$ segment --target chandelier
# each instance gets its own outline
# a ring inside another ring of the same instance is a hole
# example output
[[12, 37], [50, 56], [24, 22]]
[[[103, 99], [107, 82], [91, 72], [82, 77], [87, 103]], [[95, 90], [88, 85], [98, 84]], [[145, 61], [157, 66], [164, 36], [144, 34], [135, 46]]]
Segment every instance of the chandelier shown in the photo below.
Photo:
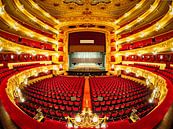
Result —
[[91, 110], [87, 107], [85, 108], [84, 109], [81, 114], [79, 113], [73, 118], [69, 117], [69, 116], [65, 118], [68, 120], [67, 123], [68, 128], [79, 128], [77, 127], [84, 128], [106, 128], [106, 120], [109, 118], [105, 116], [104, 118], [98, 118], [100, 117], [96, 114], [95, 113], [93, 114]]

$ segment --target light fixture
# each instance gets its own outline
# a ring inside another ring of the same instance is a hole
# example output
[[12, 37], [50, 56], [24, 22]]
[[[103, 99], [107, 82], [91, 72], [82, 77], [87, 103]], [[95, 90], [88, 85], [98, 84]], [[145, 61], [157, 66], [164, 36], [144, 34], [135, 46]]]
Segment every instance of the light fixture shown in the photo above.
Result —
[[43, 13], [46, 17], [50, 18], [48, 17], [51, 17], [49, 13], [45, 12]]
[[58, 70], [58, 67], [57, 66], [53, 66], [54, 71], [55, 70]]
[[126, 42], [129, 42], [133, 40], [133, 38], [127, 37], [126, 40]]
[[28, 83], [28, 79], [26, 77], [24, 80], [24, 84], [27, 85]]
[[0, 6], [0, 15], [3, 15], [5, 12], [4, 5], [2, 6]]
[[122, 16], [127, 17], [131, 14], [129, 13], [130, 12], [126, 13]]
[[14, 59], [14, 55], [11, 55], [11, 59]]
[[41, 39], [42, 41], [47, 42], [48, 41], [47, 37], [40, 37], [40, 41]]
[[19, 29], [19, 24], [16, 22], [12, 23], [9, 23], [10, 27], [12, 27], [14, 30], [18, 31]]
[[157, 23], [156, 26], [156, 31], [160, 30], [161, 28], [161, 27], [160, 23]]
[[153, 103], [154, 99], [153, 98], [149, 98], [149, 102], [148, 100], [149, 103]]
[[159, 87], [155, 87], [152, 93], [150, 98], [149, 99], [149, 103], [153, 103], [155, 99], [159, 98], [160, 96], [160, 91]]
[[34, 37], [34, 33], [32, 32], [25, 32], [27, 36], [28, 36], [32, 38]]
[[50, 55], [47, 53], [45, 53], [45, 56], [48, 57]]
[[111, 69], [114, 69], [114, 64], [112, 64], [111, 67]]
[[145, 34], [147, 33], [141, 32], [139, 36], [140, 37], [142, 38], [147, 35]]
[[19, 56], [22, 52], [18, 49], [17, 48], [16, 52]]
[[24, 5], [22, 5], [18, 6], [19, 9], [23, 12], [25, 10]]
[[34, 8], [39, 9], [39, 8], [38, 4], [34, 3], [33, 6]]
[[30, 53], [34, 56], [36, 55], [36, 52], [34, 50]]
[[34, 17], [30, 17], [32, 21], [37, 22], [38, 21], [36, 17], [32, 16]]
[[25, 100], [23, 96], [20, 88], [18, 87], [17, 86], [14, 93], [14, 97], [19, 98], [19, 101], [23, 103], [24, 101], [25, 103]]
[[68, 117], [65, 118], [68, 120], [67, 123], [67, 127], [70, 128], [74, 128], [72, 127], [76, 128], [80, 127], [81, 128], [99, 128], [97, 127], [101, 128], [99, 127], [104, 128], [106, 128], [107, 124], [106, 125], [106, 121], [108, 118], [106, 116], [102, 118], [98, 118], [100, 117], [96, 114], [95, 113], [93, 114], [91, 110], [88, 107], [84, 108], [84, 109], [81, 114], [79, 113], [73, 118], [68, 116]]
[[60, 21], [56, 19], [53, 21], [58, 24], [60, 23]]
[[126, 25], [125, 28], [127, 30], [131, 27], [128, 25]]
[[143, 54], [139, 53], [136, 55], [140, 56]]
[[173, 51], [173, 48], [171, 48], [171, 51]]
[[118, 24], [119, 22], [119, 20], [114, 21], [115, 24]]
[[139, 22], [143, 20], [142, 16], [141, 18], [140, 16], [138, 19], [137, 17], [137, 22]]
[[153, 51], [153, 53], [152, 51], [153, 55], [157, 55], [157, 51]]
[[160, 59], [163, 59], [163, 55], [162, 56], [161, 54]]
[[48, 69], [44, 69], [43, 71], [44, 73], [48, 73], [49, 70]]
[[0, 47], [0, 51], [4, 50], [3, 49], [3, 47]]
[[143, 4], [139, 3], [137, 5], [136, 3], [135, 9], [137, 9]]
[[156, 7], [157, 6], [151, 5], [149, 11], [152, 12]]
[[128, 57], [130, 55], [127, 53], [126, 52], [125, 57]]
[[150, 80], [148, 79], [146, 79], [146, 85], [149, 85], [150, 84]]
[[49, 29], [49, 26], [47, 25], [42, 26], [46, 29]]
[[170, 13], [168, 14], [173, 15], [173, 7], [171, 5], [170, 8]]

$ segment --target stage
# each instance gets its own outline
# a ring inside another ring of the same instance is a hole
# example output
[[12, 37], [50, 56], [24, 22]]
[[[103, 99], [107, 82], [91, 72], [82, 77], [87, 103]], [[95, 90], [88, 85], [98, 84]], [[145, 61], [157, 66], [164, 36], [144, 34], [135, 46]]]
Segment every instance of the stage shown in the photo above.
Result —
[[78, 70], [71, 70], [67, 71], [68, 75], [82, 76], [101, 76], [106, 75], [107, 71], [97, 70], [99, 71], [93, 71], [95, 70], [91, 71], [93, 70], [88, 71], [84, 71], [80, 70], [82, 71]]

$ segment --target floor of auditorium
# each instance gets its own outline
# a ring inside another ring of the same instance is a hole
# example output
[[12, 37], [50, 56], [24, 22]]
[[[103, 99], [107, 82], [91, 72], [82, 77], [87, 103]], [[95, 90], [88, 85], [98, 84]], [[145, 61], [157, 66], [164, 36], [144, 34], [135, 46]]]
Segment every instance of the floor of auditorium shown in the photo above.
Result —
[[[0, 102], [0, 121], [4, 122], [2, 123], [0, 123], [0, 129], [21, 129], [15, 125], [15, 124], [10, 118], [8, 114], [5, 110], [3, 106], [2, 106]], [[173, 125], [173, 104], [169, 109], [162, 121], [153, 129], [172, 129]], [[82, 108], [86, 107], [88, 105], [89, 108], [91, 108], [91, 101], [90, 92], [89, 77], [85, 77], [84, 93], [83, 107]], [[88, 104], [85, 102], [88, 101]]]

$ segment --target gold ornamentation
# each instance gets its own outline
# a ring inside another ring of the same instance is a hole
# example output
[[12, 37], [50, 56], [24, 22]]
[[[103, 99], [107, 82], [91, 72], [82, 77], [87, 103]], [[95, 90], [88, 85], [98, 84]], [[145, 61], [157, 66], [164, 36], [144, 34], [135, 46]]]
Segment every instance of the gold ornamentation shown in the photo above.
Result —
[[[65, 118], [68, 120], [67, 125], [70, 129], [72, 127], [76, 128], [80, 127], [81, 128], [106, 128], [106, 120], [109, 119], [105, 116], [104, 118], [99, 118], [99, 116], [98, 115], [94, 113], [93, 115], [92, 111], [88, 108], [88, 106], [85, 108], [84, 109], [81, 114], [79, 113], [74, 117], [76, 118], [69, 117], [69, 116]], [[88, 105], [87, 103], [86, 105]]]

